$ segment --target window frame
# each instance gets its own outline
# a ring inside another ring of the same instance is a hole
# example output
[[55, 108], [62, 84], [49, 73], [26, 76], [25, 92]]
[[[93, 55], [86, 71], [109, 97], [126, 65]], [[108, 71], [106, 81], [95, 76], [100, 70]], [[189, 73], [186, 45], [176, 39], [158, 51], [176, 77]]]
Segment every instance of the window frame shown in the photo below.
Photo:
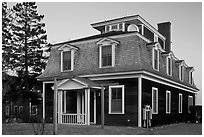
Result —
[[[18, 106], [16, 104], [14, 107], [14, 115], [17, 115], [18, 113]], [[15, 110], [16, 110], [16, 111], [15, 112]]]
[[[154, 87], [152, 87], [152, 114], [158, 114], [158, 88]], [[153, 93], [154, 89], [156, 92], [156, 111], [154, 113], [154, 106], [153, 103], [154, 105], [153, 95], [154, 91]]]
[[[160, 69], [159, 68], [160, 62], [159, 53], [159, 49], [155, 48], [152, 48], [152, 65], [154, 70], [159, 71]], [[155, 67], [155, 51], [157, 51], [157, 70]]]
[[[31, 108], [31, 115], [37, 115], [38, 113], [38, 109], [37, 105], [32, 105]], [[37, 113], [33, 113], [33, 109], [35, 106], [35, 112]]]
[[179, 80], [183, 82], [184, 80], [184, 66], [185, 65], [181, 64], [179, 66]]
[[[124, 23], [116, 23], [117, 24], [106, 25], [105, 28], [105, 33], [112, 31], [121, 31], [121, 30], [124, 31], [125, 29], [125, 24]], [[113, 26], [117, 26], [117, 28], [116, 29], [112, 29]], [[120, 30], [120, 24], [121, 24], [121, 28], [122, 27]], [[108, 30], [107, 28], [108, 26]]]
[[[106, 45], [100, 45], [99, 48], [99, 68], [111, 68], [115, 66], [115, 44], [108, 44]], [[111, 46], [112, 53], [111, 54], [111, 65], [107, 66], [103, 66], [103, 64], [102, 60], [103, 62], [102, 57], [102, 47], [104, 47], [105, 46]]]
[[189, 100], [190, 97], [192, 100], [192, 106], [193, 104], [193, 97], [194, 96], [190, 95], [188, 97], [188, 113], [190, 113], [190, 109]]
[[182, 113], [183, 111], [183, 96], [180, 92], [179, 95], [179, 108], [178, 106], [179, 110], [178, 109], [179, 113]]
[[[123, 85], [119, 85], [115, 86], [109, 86], [109, 114], [125, 114], [125, 86]], [[118, 113], [112, 112], [111, 104], [112, 94], [112, 88], [122, 88], [122, 112], [121, 113], [117, 112]]]
[[[171, 91], [166, 90], [168, 91], [166, 91], [166, 114], [170, 114], [171, 112]], [[168, 97], [170, 98], [168, 99], [167, 100]], [[169, 111], [168, 109], [169, 107]], [[168, 95], [169, 93], [169, 96]], [[169, 102], [168, 103], [168, 101], [169, 101]], [[168, 105], [169, 105], [169, 106], [168, 107]]]
[[[166, 69], [167, 75], [172, 76], [172, 60], [171, 56], [167, 56], [166, 59]], [[169, 63], [170, 65], [170, 71], [169, 68]], [[169, 60], [169, 59], [170, 59], [171, 60]], [[170, 64], [169, 62], [170, 61]]]
[[[74, 50], [64, 50], [62, 51], [61, 52], [61, 72], [66, 72], [73, 71], [74, 67]], [[63, 56], [64, 52], [71, 52], [71, 69], [65, 70], [63, 70]]]
[[192, 86], [193, 84], [193, 71], [191, 71], [193, 70], [189, 71], [189, 82]]

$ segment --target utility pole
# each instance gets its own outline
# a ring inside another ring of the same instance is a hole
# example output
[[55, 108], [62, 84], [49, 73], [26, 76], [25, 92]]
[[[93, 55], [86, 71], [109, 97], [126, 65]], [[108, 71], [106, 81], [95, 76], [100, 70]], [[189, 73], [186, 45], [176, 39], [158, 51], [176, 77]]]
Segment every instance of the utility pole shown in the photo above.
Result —
[[101, 128], [104, 129], [104, 88], [102, 84], [101, 89]]
[[57, 133], [57, 93], [58, 89], [56, 88], [58, 88], [57, 84], [57, 80], [55, 76], [54, 81], [54, 94], [53, 109], [53, 135], [56, 135]]

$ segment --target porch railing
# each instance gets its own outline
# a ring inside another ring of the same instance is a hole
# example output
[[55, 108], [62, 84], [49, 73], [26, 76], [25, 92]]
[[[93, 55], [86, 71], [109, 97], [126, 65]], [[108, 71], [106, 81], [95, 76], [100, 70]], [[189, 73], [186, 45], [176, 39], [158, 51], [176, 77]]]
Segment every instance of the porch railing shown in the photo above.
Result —
[[81, 125], [85, 124], [85, 114], [62, 114], [62, 124], [81, 124]]

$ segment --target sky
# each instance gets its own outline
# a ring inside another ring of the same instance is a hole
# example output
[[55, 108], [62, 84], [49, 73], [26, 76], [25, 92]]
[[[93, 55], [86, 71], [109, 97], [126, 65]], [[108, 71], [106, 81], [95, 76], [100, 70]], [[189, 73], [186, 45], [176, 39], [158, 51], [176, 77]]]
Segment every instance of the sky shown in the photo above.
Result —
[[188, 66], [192, 66], [195, 68], [194, 77], [194, 81], [200, 90], [197, 96], [196, 100], [196, 104], [202, 104], [202, 38], [202, 2], [162, 2], [164, 3], [156, 2], [143, 2], [95, 2], [97, 3], [89, 2], [78, 2], [74, 3], [68, 2], [38, 2], [37, 4], [39, 13], [45, 16], [43, 20], [46, 26], [45, 29], [47, 32], [48, 38], [48, 42], [53, 44], [66, 41], [89, 36], [99, 34], [99, 32], [93, 28], [92, 28], [90, 24], [102, 21], [126, 16], [135, 15], [139, 15], [157, 29], [157, 23], [166, 22], [171, 22], [171, 26], [172, 50], [177, 58], [185, 61]]

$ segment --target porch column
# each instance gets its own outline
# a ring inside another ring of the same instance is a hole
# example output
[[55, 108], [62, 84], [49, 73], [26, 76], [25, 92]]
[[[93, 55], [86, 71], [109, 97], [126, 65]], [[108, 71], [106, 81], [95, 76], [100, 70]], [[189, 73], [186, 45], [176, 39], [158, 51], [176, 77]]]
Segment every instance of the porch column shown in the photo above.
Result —
[[138, 127], [142, 127], [142, 80], [141, 75], [138, 79]]
[[64, 112], [62, 113], [66, 113], [66, 91], [62, 91], [64, 92]]
[[77, 92], [77, 115], [77, 122], [81, 122], [80, 119], [81, 121], [80, 116], [81, 115], [78, 115], [79, 114], [81, 114], [81, 94]]
[[86, 125], [90, 125], [90, 88], [86, 89], [85, 90], [85, 123]]
[[62, 124], [62, 90], [61, 90], [59, 91], [58, 92], [58, 124]]

